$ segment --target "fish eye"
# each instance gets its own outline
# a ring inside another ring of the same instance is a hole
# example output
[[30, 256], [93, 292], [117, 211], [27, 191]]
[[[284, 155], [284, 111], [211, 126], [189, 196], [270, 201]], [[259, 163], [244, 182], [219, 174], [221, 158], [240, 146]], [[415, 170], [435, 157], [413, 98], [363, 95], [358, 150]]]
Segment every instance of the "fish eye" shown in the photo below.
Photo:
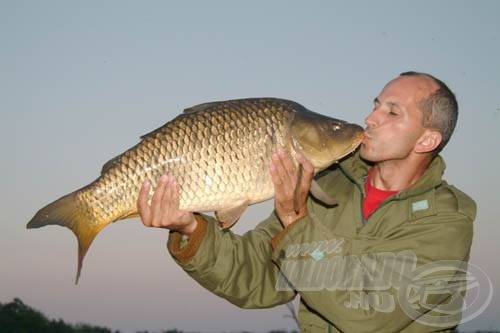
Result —
[[340, 125], [336, 124], [334, 125], [333, 126], [333, 131], [336, 131], [340, 129]]

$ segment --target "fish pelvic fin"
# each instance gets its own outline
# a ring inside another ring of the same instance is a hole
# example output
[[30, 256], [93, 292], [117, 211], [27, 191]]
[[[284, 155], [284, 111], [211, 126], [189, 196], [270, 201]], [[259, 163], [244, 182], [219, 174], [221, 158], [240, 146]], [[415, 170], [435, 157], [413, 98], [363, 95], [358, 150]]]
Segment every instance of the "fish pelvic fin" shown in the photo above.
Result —
[[219, 222], [220, 227], [225, 230], [230, 229], [239, 219], [241, 215], [246, 209], [250, 203], [250, 200], [244, 199], [245, 200], [236, 201], [233, 206], [225, 209], [221, 210], [215, 212], [217, 218]]
[[338, 204], [336, 199], [325, 192], [315, 180], [313, 180], [311, 184], [311, 186], [310, 191], [312, 196], [321, 202], [328, 206], [334, 206]]
[[92, 242], [96, 236], [108, 223], [103, 223], [100, 221], [96, 221], [87, 205], [77, 199], [77, 195], [78, 191], [72, 193], [62, 197], [39, 210], [31, 220], [27, 224], [27, 229], [38, 228], [48, 225], [58, 225], [66, 227], [72, 230], [78, 241], [78, 253], [77, 270], [75, 284], [77, 284], [81, 273], [84, 258]]

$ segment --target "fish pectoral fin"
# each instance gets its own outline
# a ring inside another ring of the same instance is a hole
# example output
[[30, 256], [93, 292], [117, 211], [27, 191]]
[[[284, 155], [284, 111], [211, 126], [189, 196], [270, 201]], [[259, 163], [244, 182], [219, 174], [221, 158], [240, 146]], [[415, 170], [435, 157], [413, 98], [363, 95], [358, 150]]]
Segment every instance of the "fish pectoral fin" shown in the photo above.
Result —
[[235, 205], [229, 208], [221, 210], [215, 212], [217, 218], [219, 222], [219, 226], [223, 229], [228, 229], [232, 227], [239, 219], [241, 215], [248, 206], [250, 202], [247, 198], [246, 200], [237, 201]]
[[310, 192], [313, 197], [325, 204], [329, 206], [333, 206], [338, 204], [336, 199], [331, 196], [325, 192], [315, 180], [313, 180], [311, 184]]
[[293, 200], [294, 206], [294, 210], [296, 214], [298, 214], [300, 209], [300, 203], [301, 205], [300, 198], [300, 190], [302, 178], [303, 170], [303, 165], [299, 163], [297, 172], [297, 176], [296, 185], [294, 191], [294, 202]]

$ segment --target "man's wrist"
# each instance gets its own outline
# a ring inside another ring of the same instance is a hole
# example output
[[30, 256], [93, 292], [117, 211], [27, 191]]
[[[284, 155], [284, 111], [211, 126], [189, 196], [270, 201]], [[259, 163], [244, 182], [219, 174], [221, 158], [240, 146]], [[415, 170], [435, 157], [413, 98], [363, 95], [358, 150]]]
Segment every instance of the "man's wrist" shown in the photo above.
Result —
[[[196, 220], [196, 225], [195, 229], [190, 236], [185, 235], [179, 230], [171, 230], [169, 238], [168, 247], [170, 252], [179, 262], [183, 263], [187, 263], [194, 257], [198, 250], [207, 232], [208, 228], [208, 223], [201, 214], [197, 214], [193, 215]], [[184, 239], [187, 237], [189, 239]]]
[[185, 236], [189, 237], [193, 234], [196, 229], [198, 225], [198, 221], [196, 219], [194, 215], [192, 215], [192, 220], [185, 226], [181, 229], [178, 230], [178, 232]]
[[303, 212], [295, 213], [290, 214], [284, 217], [283, 218], [278, 215], [279, 219], [285, 229], [286, 228], [304, 217], [307, 215], [307, 210], [306, 208]]

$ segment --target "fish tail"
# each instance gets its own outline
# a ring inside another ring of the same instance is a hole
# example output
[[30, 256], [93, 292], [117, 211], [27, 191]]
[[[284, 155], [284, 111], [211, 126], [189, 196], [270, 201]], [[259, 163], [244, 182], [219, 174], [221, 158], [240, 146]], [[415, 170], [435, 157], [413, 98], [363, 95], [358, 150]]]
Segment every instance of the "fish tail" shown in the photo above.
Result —
[[27, 224], [27, 229], [38, 228], [48, 225], [58, 225], [66, 227], [72, 230], [76, 237], [78, 242], [78, 257], [77, 272], [75, 282], [77, 284], [80, 276], [84, 257], [88, 250], [93, 240], [103, 227], [109, 223], [97, 222], [90, 212], [90, 207], [77, 199], [78, 190], [60, 198], [39, 210], [31, 220]]

